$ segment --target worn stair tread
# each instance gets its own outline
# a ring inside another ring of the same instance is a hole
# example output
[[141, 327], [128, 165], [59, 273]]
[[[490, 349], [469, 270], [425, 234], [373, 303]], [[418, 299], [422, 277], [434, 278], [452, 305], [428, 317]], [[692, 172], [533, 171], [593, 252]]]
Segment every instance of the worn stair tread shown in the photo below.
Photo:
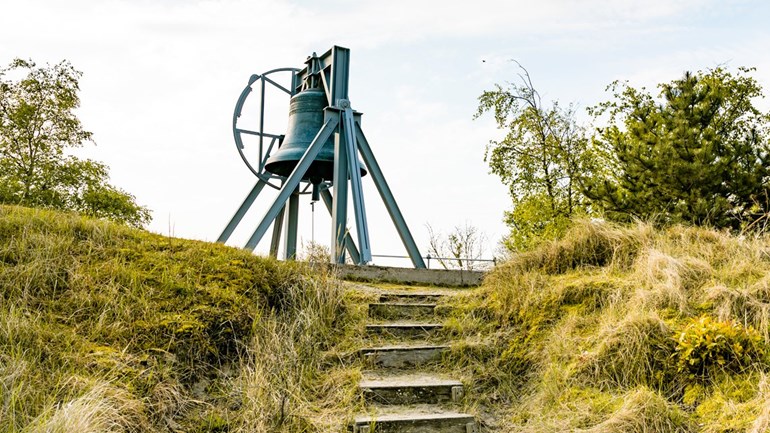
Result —
[[435, 323], [414, 321], [391, 321], [387, 322], [370, 323], [366, 325], [366, 329], [381, 328], [429, 328], [434, 329], [443, 327], [443, 324], [439, 323]]
[[365, 414], [355, 416], [355, 423], [380, 422], [378, 423], [389, 422], [404, 422], [451, 419], [464, 420], [471, 422], [475, 421], [475, 417], [471, 414], [449, 411], [424, 412], [417, 410], [403, 410], [396, 412], [383, 412], [375, 414]]
[[372, 410], [368, 413], [362, 413], [355, 416], [352, 425], [352, 431], [357, 433], [384, 432], [408, 432], [419, 433], [451, 432], [464, 433], [477, 431], [477, 424], [475, 416], [466, 413], [462, 413], [435, 405], [416, 405], [412, 406], [372, 406]]
[[395, 290], [387, 290], [379, 293], [382, 295], [408, 296], [413, 296], [417, 297], [422, 296], [438, 296], [436, 297], [445, 296], [451, 296], [445, 291], [417, 291]]
[[393, 388], [416, 387], [433, 387], [462, 386], [461, 382], [457, 380], [430, 374], [421, 374], [417, 373], [392, 375], [373, 374], [369, 373], [360, 381], [359, 388]]
[[427, 350], [442, 350], [451, 348], [447, 345], [437, 345], [427, 344], [413, 345], [406, 344], [402, 345], [390, 345], [374, 347], [364, 348], [359, 349], [360, 352], [364, 353], [392, 351]]
[[368, 305], [371, 306], [385, 306], [415, 308], [434, 308], [438, 305], [435, 303], [413, 303], [391, 302], [375, 302]]
[[427, 300], [436, 301], [448, 295], [445, 294], [437, 293], [417, 292], [384, 292], [379, 295], [380, 302], [393, 301], [397, 299], [404, 300], [402, 301]]
[[464, 397], [465, 389], [460, 381], [433, 374], [408, 373], [394, 374], [380, 373], [382, 374], [365, 374], [363, 379], [359, 383], [359, 388], [368, 403], [390, 406], [397, 406], [421, 404], [431, 404], [435, 405], [459, 402]]
[[458, 291], [453, 289], [446, 290], [441, 291], [419, 290], [409, 291], [411, 290], [386, 290], [378, 292], [382, 295], [412, 296], [451, 296], [451, 294]]
[[366, 364], [387, 369], [404, 369], [430, 365], [441, 361], [443, 355], [449, 348], [449, 346], [429, 345], [411, 345], [407, 346], [401, 345], [396, 346], [385, 346], [365, 348], [358, 351]]

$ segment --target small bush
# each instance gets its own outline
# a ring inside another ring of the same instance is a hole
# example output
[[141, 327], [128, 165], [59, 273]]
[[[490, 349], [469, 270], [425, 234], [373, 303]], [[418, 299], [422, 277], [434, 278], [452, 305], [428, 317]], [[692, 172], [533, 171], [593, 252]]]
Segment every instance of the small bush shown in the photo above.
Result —
[[752, 364], [763, 360], [766, 356], [766, 349], [760, 335], [751, 327], [746, 328], [733, 321], [718, 321], [706, 315], [690, 320], [684, 327], [676, 341], [675, 351], [673, 356], [679, 372], [687, 372], [690, 377], [703, 377], [715, 370], [723, 370], [738, 372]]

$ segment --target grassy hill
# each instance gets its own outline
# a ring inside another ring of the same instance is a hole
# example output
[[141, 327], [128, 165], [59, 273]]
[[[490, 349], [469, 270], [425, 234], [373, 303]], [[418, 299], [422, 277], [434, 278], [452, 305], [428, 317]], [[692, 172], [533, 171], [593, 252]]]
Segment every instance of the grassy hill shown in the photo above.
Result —
[[770, 380], [768, 376], [768, 340], [770, 332], [770, 240], [763, 238], [741, 238], [705, 229], [678, 227], [657, 231], [645, 224], [625, 227], [580, 221], [563, 240], [548, 244], [535, 251], [514, 257], [489, 275], [483, 288], [456, 302], [454, 313], [447, 313], [450, 331], [466, 342], [455, 347], [445, 364], [470, 381], [476, 406], [488, 413], [488, 423], [509, 432], [770, 432]]
[[[319, 425], [324, 405], [332, 412], [347, 396], [327, 391], [335, 380], [334, 346], [341, 342], [349, 315], [342, 288], [329, 275], [299, 263], [287, 263], [256, 257], [248, 252], [215, 244], [169, 238], [102, 221], [48, 211], [2, 206], [0, 210], [0, 432], [118, 432], [177, 431], [194, 432], [235, 431], [303, 431], [305, 424]], [[334, 399], [335, 405], [324, 404], [324, 399]]]
[[[14, 207], [0, 207], [0, 432], [338, 432], [361, 403], [356, 387], [363, 366], [345, 355], [360, 345], [368, 294], [345, 287], [324, 269], [256, 257], [247, 252], [210, 243], [174, 239], [74, 215]], [[438, 312], [445, 322], [444, 339], [454, 341], [450, 352], [437, 368], [462, 379], [467, 388], [465, 407], [478, 415], [487, 432], [758, 432], [770, 431], [770, 381], [768, 374], [770, 326], [770, 239], [740, 238], [706, 229], [675, 227], [660, 231], [643, 224], [630, 227], [578, 221], [565, 238], [513, 258], [490, 273], [481, 288], [448, 299]]]

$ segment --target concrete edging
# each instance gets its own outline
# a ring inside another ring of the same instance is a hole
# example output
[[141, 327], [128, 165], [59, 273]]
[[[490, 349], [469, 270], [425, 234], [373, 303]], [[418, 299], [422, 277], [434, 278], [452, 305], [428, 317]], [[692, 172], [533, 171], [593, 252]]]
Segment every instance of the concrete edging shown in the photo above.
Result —
[[359, 281], [376, 281], [406, 284], [424, 284], [440, 286], [467, 287], [481, 286], [485, 272], [479, 271], [405, 268], [389, 267], [369, 265], [365, 266], [345, 265], [337, 265], [333, 267], [341, 279]]

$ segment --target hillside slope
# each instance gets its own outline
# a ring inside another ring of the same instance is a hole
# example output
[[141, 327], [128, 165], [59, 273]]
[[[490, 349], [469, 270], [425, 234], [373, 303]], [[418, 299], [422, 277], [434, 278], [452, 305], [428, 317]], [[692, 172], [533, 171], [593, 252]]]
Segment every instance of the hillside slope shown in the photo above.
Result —
[[455, 299], [454, 309], [447, 311], [446, 328], [466, 342], [455, 345], [445, 365], [465, 380], [490, 430], [513, 432], [770, 432], [770, 379], [768, 375], [768, 346], [770, 334], [770, 238], [740, 238], [705, 229], [676, 227], [658, 231], [643, 223], [629, 228], [585, 221], [579, 222], [564, 239], [515, 257], [489, 274], [482, 289]]
[[221, 245], [169, 238], [102, 221], [87, 219], [74, 215], [0, 205], [0, 432], [106, 432], [323, 431], [327, 417], [353, 397], [335, 376], [334, 347], [341, 343], [350, 316], [341, 286], [327, 274], [299, 263], [277, 262]]
[[[0, 206], [0, 432], [333, 432], [342, 430], [354, 412], [361, 409], [361, 362], [346, 356], [359, 348], [370, 294], [351, 285], [347, 288], [325, 270], [261, 258], [244, 251], [210, 243], [174, 239], [70, 214]], [[482, 431], [534, 433], [556, 432], [701, 433], [770, 431], [770, 238], [740, 238], [704, 229], [675, 227], [658, 232], [644, 223], [630, 227], [579, 221], [564, 239], [515, 257], [491, 271], [481, 288], [456, 293], [436, 309], [444, 325], [440, 341], [455, 341], [437, 369], [462, 381], [467, 391], [462, 409], [479, 416]]]

